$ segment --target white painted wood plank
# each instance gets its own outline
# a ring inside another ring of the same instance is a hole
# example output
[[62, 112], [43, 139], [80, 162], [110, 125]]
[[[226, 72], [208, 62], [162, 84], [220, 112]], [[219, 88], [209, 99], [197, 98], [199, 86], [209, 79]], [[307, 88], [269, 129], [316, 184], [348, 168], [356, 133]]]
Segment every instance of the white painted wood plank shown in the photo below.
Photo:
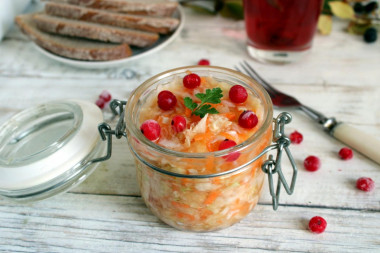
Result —
[[[293, 121], [286, 133], [291, 133], [294, 129], [304, 134], [304, 142], [300, 145], [292, 145], [291, 149], [300, 171], [294, 195], [288, 196], [283, 193], [281, 197], [281, 203], [301, 205], [324, 206], [337, 206], [379, 210], [380, 197], [378, 186], [373, 193], [365, 193], [358, 191], [355, 187], [355, 179], [364, 176], [372, 177], [375, 182], [380, 182], [379, 166], [356, 152], [353, 160], [343, 161], [338, 158], [337, 153], [343, 145], [320, 130], [320, 128], [300, 112], [292, 111]], [[0, 92], [0, 124], [14, 113], [39, 103], [60, 99], [73, 98], [95, 101], [99, 93], [106, 87], [117, 98], [126, 98], [133, 87], [139, 84], [135, 81], [110, 80], [106, 83], [102, 80], [39, 78], [13, 78], [0, 77], [0, 82], [5, 92]], [[307, 102], [312, 106], [327, 114], [349, 123], [380, 138], [379, 123], [380, 103], [377, 103], [377, 94], [373, 87], [355, 88], [355, 92], [344, 86], [328, 86], [324, 87], [308, 85], [306, 90], [298, 85], [281, 84], [281, 88], [295, 94], [301, 98], [307, 97]], [[136, 180], [134, 163], [125, 140], [116, 140], [114, 144], [114, 151], [112, 159], [102, 164], [94, 174], [81, 185], [74, 189], [74, 192], [104, 194], [131, 195], [140, 195]], [[314, 173], [307, 172], [303, 168], [303, 159], [309, 155], [317, 155], [322, 160], [322, 169]], [[261, 203], [270, 203], [271, 199], [266, 189], [261, 199]], [[290, 166], [286, 166], [284, 170], [289, 177]], [[275, 114], [279, 114], [280, 110], [275, 110]]]
[[[0, 93], [0, 121], [4, 121], [3, 112], [8, 112], [17, 111], [36, 104], [58, 99], [73, 98], [95, 101], [102, 90], [106, 89], [110, 91], [115, 98], [122, 99], [126, 99], [131, 91], [149, 78], [138, 74], [139, 78], [129, 80], [118, 78], [106, 80], [98, 79], [96, 77], [88, 78], [86, 76], [79, 78], [33, 77], [9, 77], [0, 75], [0, 87], [3, 92]], [[342, 121], [362, 126], [371, 126], [380, 127], [380, 87], [376, 87], [363, 84], [355, 87], [345, 86], [341, 84], [338, 86], [329, 83], [324, 86], [303, 83], [299, 84], [276, 83], [274, 85], [285, 92], [293, 95], [301, 101], [310, 106], [329, 116], [333, 116]], [[303, 113], [290, 110], [294, 115], [307, 122], [311, 122], [307, 117], [303, 117]], [[380, 132], [378, 130], [370, 133], [380, 137]], [[286, 109], [276, 109], [277, 113]]]
[[[73, 194], [64, 194], [53, 199], [29, 205], [10, 204], [5, 201], [0, 201], [0, 239], [1, 243], [0, 250], [13, 252], [17, 251], [22, 252], [89, 252], [151, 252], [156, 251], [175, 252], [260, 252], [277, 250], [283, 252], [378, 252], [380, 243], [379, 235], [380, 229], [380, 212], [359, 212], [350, 210], [286, 207], [281, 207], [280, 212], [273, 212], [270, 206], [260, 205], [242, 221], [229, 228], [217, 232], [203, 233], [180, 232], [164, 224], [151, 214], [140, 198], [128, 197], [119, 197]], [[307, 228], [308, 220], [315, 215], [323, 216], [328, 222], [327, 230], [322, 234], [318, 235], [310, 233]]]

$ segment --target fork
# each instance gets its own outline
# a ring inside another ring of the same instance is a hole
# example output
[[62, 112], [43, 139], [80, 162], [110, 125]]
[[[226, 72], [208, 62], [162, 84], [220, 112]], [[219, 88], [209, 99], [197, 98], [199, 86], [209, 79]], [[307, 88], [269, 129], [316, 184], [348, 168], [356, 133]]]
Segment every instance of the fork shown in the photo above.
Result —
[[299, 109], [323, 127], [325, 131], [335, 138], [371, 159], [380, 165], [380, 141], [372, 136], [361, 131], [343, 122], [339, 122], [333, 117], [327, 117], [321, 113], [301, 103], [297, 99], [278, 90], [267, 82], [254, 70], [252, 66], [245, 61], [240, 64], [240, 68], [235, 66], [238, 71], [244, 73], [244, 72], [255, 80], [265, 88], [271, 98], [273, 105], [280, 108], [290, 108]]

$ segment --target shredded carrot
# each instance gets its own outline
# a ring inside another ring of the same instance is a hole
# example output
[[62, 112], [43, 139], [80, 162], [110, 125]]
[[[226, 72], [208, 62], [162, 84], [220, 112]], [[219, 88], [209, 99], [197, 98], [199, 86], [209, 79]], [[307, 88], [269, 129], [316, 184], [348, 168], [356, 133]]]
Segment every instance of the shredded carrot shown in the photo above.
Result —
[[[249, 212], [250, 210], [251, 203], [247, 202], [242, 202], [244, 203], [240, 203], [240, 204], [236, 206], [239, 208], [237, 208], [240, 212], [241, 214], [245, 214]], [[238, 213], [237, 211], [236, 215]]]
[[204, 86], [208, 86], [208, 81], [206, 77], [204, 76], [202, 76], [201, 79], [201, 85]]
[[217, 151], [219, 147], [221, 141], [213, 141], [215, 142], [210, 141], [207, 143], [207, 147], [208, 151], [213, 152], [213, 151]]
[[159, 124], [162, 124], [162, 116], [158, 116], [157, 121]]
[[170, 136], [170, 132], [169, 132], [168, 128], [161, 128], [161, 134], [160, 139], [162, 137], [166, 138]]
[[172, 201], [171, 203], [174, 207], [179, 208], [184, 208], [186, 209], [191, 207], [187, 204], [183, 203], [181, 203], [176, 201]]
[[194, 221], [195, 220], [195, 216], [185, 213], [181, 212], [177, 212], [177, 214], [176, 214], [178, 218], [187, 219], [191, 221]]
[[231, 169], [231, 163], [230, 162], [226, 162], [222, 164], [218, 167], [223, 171], [226, 171], [230, 169]]
[[213, 179], [211, 180], [213, 184], [221, 184], [221, 180], [220, 177], [213, 177], [215, 178], [211, 178]]
[[206, 163], [206, 171], [211, 172], [213, 171], [215, 158], [214, 156], [211, 156], [207, 158]]
[[199, 122], [201, 119], [201, 117], [197, 115], [191, 115], [191, 121], [194, 122]]
[[179, 191], [180, 189], [178, 185], [173, 183], [171, 186], [172, 190], [175, 191]]
[[206, 139], [207, 135], [206, 133], [198, 133], [200, 134], [196, 134], [193, 138], [195, 141], [199, 141], [204, 140]]
[[192, 181], [188, 178], [181, 178], [181, 183], [182, 185], [186, 185], [186, 184], [191, 182]]
[[186, 107], [185, 110], [185, 115], [186, 117], [190, 117], [192, 112], [189, 108]]
[[211, 191], [208, 195], [203, 203], [206, 205], [212, 204], [215, 200], [221, 193], [221, 190], [214, 190], [216, 191]]
[[231, 112], [227, 112], [229, 113], [221, 113], [220, 115], [225, 117], [232, 121], [236, 119], [236, 114]]
[[206, 208], [200, 208], [198, 211], [200, 215], [200, 219], [203, 220], [207, 219], [208, 217], [209, 216], [215, 213], [213, 213], [213, 212]]
[[207, 116], [206, 123], [206, 134], [209, 134], [210, 132], [209, 124], [210, 120], [209, 116], [208, 118]]
[[209, 152], [212, 152], [212, 148], [213, 150], [211, 143], [208, 142], [206, 143], [207, 149]]

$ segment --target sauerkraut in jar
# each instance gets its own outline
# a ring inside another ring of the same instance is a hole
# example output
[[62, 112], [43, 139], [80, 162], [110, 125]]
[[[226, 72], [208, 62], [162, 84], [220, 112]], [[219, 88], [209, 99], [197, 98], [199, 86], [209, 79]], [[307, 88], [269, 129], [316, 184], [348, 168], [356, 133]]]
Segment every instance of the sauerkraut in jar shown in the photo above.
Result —
[[[211, 231], [227, 227], [243, 219], [258, 202], [264, 179], [264, 174], [261, 169], [261, 165], [266, 159], [266, 155], [256, 158], [272, 142], [272, 105], [268, 94], [250, 78], [236, 71], [217, 67], [194, 66], [176, 69], [160, 74], [143, 83], [130, 97], [126, 110], [126, 122], [130, 147], [135, 157], [138, 181], [143, 199], [152, 212], [164, 222], [178, 229], [196, 231]], [[256, 161], [247, 165], [252, 160]]]

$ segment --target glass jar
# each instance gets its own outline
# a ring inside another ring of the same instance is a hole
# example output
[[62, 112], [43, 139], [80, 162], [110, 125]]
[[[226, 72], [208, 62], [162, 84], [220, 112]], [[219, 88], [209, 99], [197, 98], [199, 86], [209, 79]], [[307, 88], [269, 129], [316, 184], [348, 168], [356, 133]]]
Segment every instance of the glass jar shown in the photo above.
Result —
[[[171, 70], [152, 77], [137, 88], [131, 95], [127, 104], [125, 118], [127, 129], [128, 141], [136, 162], [137, 176], [142, 196], [146, 204], [156, 216], [166, 223], [181, 230], [204, 231], [210, 231], [228, 227], [244, 218], [256, 205], [260, 196], [265, 175], [260, 167], [267, 158], [265, 154], [254, 162], [246, 165], [250, 161], [254, 160], [272, 141], [272, 124], [273, 110], [270, 98], [264, 89], [250, 78], [233, 70], [216, 67], [205, 67], [195, 66]], [[262, 119], [258, 129], [252, 136], [242, 143], [230, 149], [215, 152], [203, 153], [185, 153], [164, 148], [146, 139], [140, 130], [140, 110], [152, 93], [159, 87], [164, 87], [175, 79], [184, 77], [189, 71], [200, 76], [212, 76], [216, 81], [226, 83], [232, 86], [238, 84], [243, 86], [261, 102]], [[240, 155], [236, 161], [230, 162], [225, 160], [226, 155], [239, 151]], [[211, 165], [215, 170], [221, 173], [209, 174], [202, 173], [202, 168], [209, 168]], [[188, 172], [197, 168], [198, 174]]]

